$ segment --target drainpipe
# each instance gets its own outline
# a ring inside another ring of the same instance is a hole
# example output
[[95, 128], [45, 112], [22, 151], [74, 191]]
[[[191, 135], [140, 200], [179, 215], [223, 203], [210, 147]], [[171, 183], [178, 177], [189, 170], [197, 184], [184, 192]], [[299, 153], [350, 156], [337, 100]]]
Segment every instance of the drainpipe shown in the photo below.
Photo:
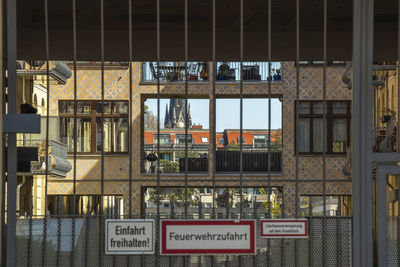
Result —
[[25, 184], [26, 179], [25, 175], [21, 176], [23, 177], [22, 182], [21, 184], [18, 184], [16, 194], [16, 200], [17, 198], [16, 205], [16, 212], [18, 217], [20, 214], [20, 191], [21, 187]]

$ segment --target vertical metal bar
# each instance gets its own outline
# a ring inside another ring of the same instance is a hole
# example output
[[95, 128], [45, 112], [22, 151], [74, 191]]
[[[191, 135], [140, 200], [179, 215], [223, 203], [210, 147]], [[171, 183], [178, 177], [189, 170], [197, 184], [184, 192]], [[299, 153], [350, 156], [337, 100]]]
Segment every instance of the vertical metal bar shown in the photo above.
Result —
[[49, 150], [49, 117], [50, 111], [49, 106], [50, 108], [49, 101], [50, 90], [49, 71], [49, 41], [48, 18], [48, 1], [44, 0], [45, 8], [45, 31], [46, 53], [46, 84], [47, 90], [46, 101], [47, 105], [46, 124], [45, 156], [46, 160], [45, 169], [45, 213], [43, 233], [42, 252], [42, 266], [45, 266], [46, 253], [46, 249], [47, 229], [47, 219], [46, 215], [47, 207], [47, 190], [48, 180], [49, 160], [48, 156]]
[[[128, 201], [129, 209], [128, 214], [130, 219], [132, 212], [132, 159], [132, 148], [133, 144], [132, 131], [132, 122], [133, 118], [132, 113], [132, 104], [133, 99], [132, 84], [132, 62], [133, 58], [132, 53], [133, 44], [132, 29], [132, 0], [128, 0], [129, 6], [128, 19], [129, 17], [129, 120], [128, 124], [129, 128], [129, 136], [128, 140], [129, 144], [129, 203]], [[130, 257], [128, 255], [128, 266]]]
[[[400, 68], [400, 4], [398, 1], [398, 26], [397, 24], [398, 29], [397, 52], [397, 101], [397, 112], [395, 108], [393, 111], [396, 112], [397, 118], [397, 129], [398, 129], [400, 129], [400, 76], [399, 72]], [[398, 130], [397, 133], [397, 152], [400, 152], [400, 131]], [[394, 98], [394, 94], [392, 97]], [[399, 202], [400, 204], [400, 200], [399, 198]]]
[[215, 90], [216, 68], [216, 0], [212, 0], [213, 7], [212, 8], [212, 68], [211, 66], [212, 76], [210, 74], [208, 78], [212, 79], [211, 88], [211, 97], [212, 113], [213, 111], [212, 117], [211, 130], [213, 141], [212, 152], [214, 156], [213, 158], [212, 181], [212, 195], [213, 193], [212, 202], [212, 218], [215, 219], [215, 187], [216, 179], [215, 181], [216, 167], [216, 159], [217, 155], [216, 150], [216, 101]]
[[[216, 72], [216, 0], [212, 0], [212, 64], [209, 65], [211, 74], [213, 75], [209, 75], [209, 79], [211, 79], [211, 86], [210, 105], [212, 105], [212, 120], [210, 124], [211, 125], [210, 129], [211, 135], [210, 141], [213, 140], [211, 143], [212, 145], [211, 152], [213, 156], [213, 160], [211, 176], [212, 182], [212, 211], [211, 218], [214, 219], [216, 218], [216, 206], [215, 208], [216, 203], [215, 199], [216, 195], [216, 176], [217, 148], [216, 144], [217, 140], [216, 129], [216, 90], [215, 86]], [[211, 266], [214, 266], [214, 258], [212, 255], [210, 258], [211, 262]]]
[[243, 6], [243, 0], [240, 0], [240, 138], [239, 142], [240, 156], [240, 160], [239, 164], [240, 170], [239, 182], [240, 188], [239, 193], [240, 191], [240, 219], [244, 218], [243, 217], [243, 25], [244, 21]]
[[[57, 241], [56, 260], [56, 266], [60, 266], [60, 259], [61, 241], [61, 221], [62, 207], [62, 203], [63, 197], [61, 196], [57, 196]], [[61, 202], [60, 200], [61, 198]]]
[[89, 229], [90, 215], [90, 208], [91, 210], [89, 198], [93, 197], [95, 196], [87, 196], [86, 215], [84, 218], [85, 218], [85, 248], [84, 259], [85, 265], [83, 266], [88, 266], [88, 243], [89, 245], [88, 237]]
[[[100, 0], [101, 32], [101, 105], [102, 107], [101, 112], [101, 116], [100, 125], [102, 134], [101, 135], [102, 139], [101, 150], [101, 195], [100, 202], [99, 221], [99, 225], [100, 233], [99, 237], [100, 245], [99, 243], [100, 266], [103, 266], [103, 244], [102, 239], [104, 227], [103, 226], [104, 217], [103, 216], [104, 202], [103, 204], [104, 198], [104, 152], [105, 148], [104, 139], [104, 96], [105, 95], [104, 88], [104, 0]], [[95, 124], [94, 127], [98, 127]]]
[[[184, 187], [185, 185], [184, 194], [184, 211], [185, 219], [187, 219], [188, 213], [188, 157], [188, 122], [189, 124], [188, 115], [188, 69], [187, 71], [188, 65], [188, 4], [188, 0], [184, 0], [184, 27], [185, 32], [184, 34], [185, 42], [184, 47], [185, 45], [185, 56], [184, 54], [185, 60], [185, 86], [184, 84], [185, 90], [185, 167], [184, 172], [185, 170], [185, 174], [184, 180], [185, 178]], [[186, 264], [186, 259], [185, 261], [185, 266]]]
[[[128, 128], [129, 159], [129, 183], [128, 210], [129, 208], [128, 214], [128, 218], [131, 219], [132, 217], [132, 178], [133, 180], [132, 173], [132, 153], [133, 147], [132, 124], [133, 120], [132, 111], [133, 113], [132, 106], [133, 97], [132, 86], [132, 71], [133, 57], [132, 53], [133, 45], [132, 26], [133, 28], [132, 21], [132, 0], [128, 0], [128, 6], [129, 10], [128, 13], [129, 24], [128, 22], [129, 28], [129, 109], [128, 124], [129, 130]], [[127, 255], [127, 266], [130, 266], [130, 262], [131, 258], [130, 255]], [[142, 265], [143, 259], [143, 255], [140, 255], [140, 262]]]
[[[296, 0], [296, 63], [296, 97], [295, 112], [296, 116], [295, 121], [295, 181], [295, 217], [298, 218], [299, 216], [299, 183], [299, 113], [300, 99], [299, 95], [300, 89], [300, 64], [299, 66], [300, 58], [300, 1]], [[295, 243], [295, 263], [297, 267], [297, 262], [298, 242], [296, 238]], [[311, 261], [309, 257], [309, 266], [311, 267]], [[311, 255], [310, 246], [309, 247], [309, 256]], [[311, 239], [309, 239], [309, 244], [311, 243]]]
[[322, 245], [323, 249], [322, 251], [323, 265], [326, 266], [326, 160], [327, 138], [327, 133], [326, 129], [327, 121], [327, 110], [328, 108], [326, 98], [326, 79], [327, 57], [327, 0], [324, 0], [323, 13], [323, 20], [324, 18], [323, 27], [323, 125], [322, 129], [323, 141], [323, 156], [322, 161], [323, 166], [322, 167], [323, 171], [322, 175], [323, 182], [322, 180], [323, 192], [323, 211], [322, 240]]
[[[397, 216], [394, 216], [394, 211], [393, 213], [393, 217], [397, 219], [397, 259], [398, 265], [400, 262], [400, 175], [398, 174], [396, 175], [397, 183], [397, 204], [398, 202], [397, 209]], [[387, 221], [386, 217], [385, 220], [386, 221]]]
[[384, 174], [382, 167], [378, 167], [376, 180], [377, 182], [377, 192], [376, 196], [377, 206], [377, 249], [378, 257], [377, 261], [379, 266], [387, 266], [387, 252], [386, 235], [387, 237], [386, 228], [387, 228], [386, 223], [387, 214], [386, 209], [386, 197], [387, 177], [385, 172]]
[[32, 245], [32, 228], [33, 210], [33, 202], [34, 198], [32, 193], [32, 201], [30, 207], [30, 212], [28, 230], [28, 238], [27, 255], [27, 263], [28, 267], [31, 267], [32, 265], [32, 259], [31, 261], [32, 251], [31, 247]]
[[372, 110], [372, 79], [371, 79], [373, 55], [373, 22], [374, 0], [353, 0], [353, 15], [353, 110], [353, 135], [352, 139], [353, 147], [353, 173], [352, 177], [353, 181], [353, 242], [353, 265], [356, 267], [361, 266], [365, 267], [372, 266], [373, 262], [372, 217], [372, 137], [371, 132]]
[[[16, 137], [16, 133], [8, 133], [8, 145], [7, 156], [8, 160], [7, 165], [7, 242], [7, 253], [6, 257], [7, 265], [9, 267], [15, 266], [16, 260], [16, 197], [17, 175], [17, 158]], [[12, 0], [7, 0], [6, 8], [7, 22], [7, 59], [8, 81], [8, 114], [13, 114], [17, 113], [17, 108], [16, 59], [17, 40], [16, 33], [17, 32], [16, 25], [17, 21], [16, 14], [16, 1]]]
[[74, 131], [73, 136], [74, 140], [73, 141], [74, 145], [73, 160], [73, 208], [72, 229], [71, 241], [72, 243], [71, 262], [71, 266], [74, 266], [75, 246], [75, 216], [77, 215], [76, 202], [76, 182], [77, 174], [76, 170], [77, 166], [77, 75], [76, 71], [77, 51], [76, 28], [76, 0], [72, 0], [73, 16], [73, 72], [74, 102]]
[[[157, 74], [157, 216], [156, 214], [157, 222], [157, 233], [156, 238], [157, 236], [156, 242], [157, 246], [156, 253], [156, 259], [155, 263], [157, 267], [160, 265], [159, 249], [160, 245], [158, 241], [161, 235], [159, 225], [160, 227], [160, 78]], [[157, 71], [159, 71], [160, 61], [160, 0], [157, 0], [156, 5], [157, 5], [156, 9], [157, 17], [157, 49], [156, 53], [157, 53], [156, 57], [157, 61]]]
[[[267, 196], [268, 210], [268, 218], [271, 218], [271, 189], [271, 118], [272, 120], [271, 111], [271, 99], [272, 83], [271, 85], [272, 79], [271, 72], [272, 50], [272, 39], [271, 41], [272, 33], [272, 12], [271, 8], [272, 8], [271, 0], [267, 0], [268, 8], [268, 20], [267, 37], [268, 41], [267, 45], [268, 67], [268, 168], [267, 172], [268, 186]], [[267, 238], [267, 245], [269, 252], [271, 249], [271, 240]], [[271, 266], [271, 257], [267, 257], [267, 262], [268, 266]]]

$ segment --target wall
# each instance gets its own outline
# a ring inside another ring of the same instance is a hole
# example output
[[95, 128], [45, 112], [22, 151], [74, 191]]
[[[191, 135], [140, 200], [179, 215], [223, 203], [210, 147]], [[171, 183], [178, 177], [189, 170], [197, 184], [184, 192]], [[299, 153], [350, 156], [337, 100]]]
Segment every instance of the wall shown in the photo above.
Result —
[[[287, 217], [295, 214], [296, 170], [296, 160], [294, 152], [294, 102], [296, 98], [296, 71], [292, 62], [282, 62], [282, 73], [283, 79], [281, 83], [273, 83], [271, 87], [272, 94], [283, 96], [282, 110], [283, 146], [283, 174], [272, 174], [271, 179], [271, 186], [282, 186], [284, 191], [284, 211]], [[140, 188], [144, 186], [156, 186], [156, 176], [140, 173], [141, 151], [141, 108], [143, 94], [157, 94], [157, 85], [140, 85], [140, 72], [141, 66], [138, 62], [133, 65], [132, 138], [132, 168], [133, 189], [132, 198], [133, 202], [132, 214], [140, 214]], [[129, 167], [128, 156], [106, 156], [104, 164], [105, 194], [124, 194], [125, 212], [128, 213], [129, 181]], [[77, 177], [76, 194], [100, 194], [101, 160], [99, 156], [78, 156], [76, 173]], [[321, 181], [323, 161], [322, 157], [310, 156], [298, 157], [299, 165], [299, 173], [298, 177], [301, 181], [298, 185], [298, 194], [322, 194], [323, 186]], [[326, 157], [326, 194], [351, 194], [351, 181], [340, 172], [347, 158], [339, 156]], [[300, 70], [299, 97], [303, 100], [313, 100], [322, 99], [323, 93], [323, 71], [321, 67], [307, 67]], [[129, 99], [129, 69], [119, 68], [105, 69], [105, 99]], [[77, 69], [77, 89], [78, 99], [101, 99], [101, 75], [100, 70], [92, 69]], [[345, 68], [337, 67], [327, 67], [326, 96], [327, 100], [351, 100], [351, 92], [340, 80]], [[57, 115], [57, 100], [73, 99], [74, 84], [72, 76], [65, 86], [54, 85], [50, 90], [50, 115]], [[49, 178], [48, 194], [72, 194], [73, 186], [72, 182], [74, 170], [72, 170], [65, 179]], [[210, 173], [205, 175], [189, 175], [188, 181], [189, 186], [212, 186], [211, 174], [212, 170], [212, 154], [210, 149]], [[264, 83], [245, 83], [243, 90], [245, 95], [266, 95], [268, 91], [268, 85]], [[244, 174], [243, 187], [258, 187], [267, 185], [267, 175], [250, 175]], [[189, 85], [188, 90], [190, 95], [208, 96], [211, 89], [210, 83], [194, 83]], [[222, 84], [216, 83], [216, 94], [227, 95], [239, 94], [239, 84]], [[239, 175], [222, 176], [216, 175], [216, 186], [239, 186]], [[184, 175], [163, 175], [160, 186], [170, 186], [183, 185]], [[184, 84], [175, 84], [162, 85], [161, 93], [167, 95], [184, 94]], [[210, 103], [210, 122], [212, 118], [212, 111], [214, 107]]]

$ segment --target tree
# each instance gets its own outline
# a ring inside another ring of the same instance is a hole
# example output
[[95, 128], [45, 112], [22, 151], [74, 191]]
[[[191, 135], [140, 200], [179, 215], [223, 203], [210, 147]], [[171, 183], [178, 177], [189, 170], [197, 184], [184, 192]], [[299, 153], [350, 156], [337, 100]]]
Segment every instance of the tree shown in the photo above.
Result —
[[147, 129], [155, 129], [157, 126], [157, 116], [155, 116], [151, 110], [150, 111], [147, 105], [144, 105], [144, 128]]
[[[176, 206], [179, 207], [184, 207], [185, 197], [185, 189], [183, 188], [160, 188], [159, 192], [160, 200], [160, 201], [164, 200], [168, 200]], [[193, 206], [198, 206], [200, 202], [200, 195], [197, 189], [193, 188], [187, 188], [187, 195], [188, 203]], [[149, 191], [149, 200], [150, 202], [157, 203], [157, 189], [156, 189]]]
[[163, 160], [160, 160], [160, 166], [162, 169], [164, 173], [172, 173], [179, 172], [179, 163], [174, 161], [165, 160], [161, 159]]
[[276, 132], [272, 133], [271, 134], [271, 150], [277, 151], [281, 151], [282, 149], [282, 129], [278, 129]]
[[282, 205], [278, 200], [278, 192], [276, 192], [272, 191], [269, 195], [270, 202], [269, 200], [268, 202], [268, 195], [267, 191], [263, 188], [260, 188], [260, 193], [267, 196], [267, 200], [262, 202], [262, 203], [266, 210], [266, 212], [269, 212], [270, 210], [271, 216], [272, 218], [276, 218], [281, 216], [282, 212], [282, 208], [281, 205]]

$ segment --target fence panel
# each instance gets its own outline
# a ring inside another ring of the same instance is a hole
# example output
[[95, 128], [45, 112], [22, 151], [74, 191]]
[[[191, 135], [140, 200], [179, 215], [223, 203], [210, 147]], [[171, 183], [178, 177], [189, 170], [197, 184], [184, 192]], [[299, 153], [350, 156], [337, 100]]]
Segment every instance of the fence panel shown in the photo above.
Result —
[[[65, 217], [42, 219], [19, 219], [17, 225], [17, 251], [16, 258], [17, 266], [41, 266], [43, 261], [48, 266], [185, 266], [295, 266], [296, 261], [298, 266], [351, 266], [351, 217], [310, 217], [310, 237], [306, 239], [260, 239], [259, 234], [260, 225], [257, 220], [257, 254], [241, 256], [231, 255], [201, 255], [179, 256], [160, 256], [158, 251], [153, 255], [104, 255], [104, 222], [107, 217], [91, 216], [80, 218]], [[325, 252], [322, 245], [324, 238], [327, 245]], [[324, 222], [326, 229], [324, 237], [322, 231]], [[327, 253], [324, 264], [322, 253]], [[157, 239], [159, 235], [157, 226], [156, 235]], [[45, 240], [42, 239], [46, 230]]]

